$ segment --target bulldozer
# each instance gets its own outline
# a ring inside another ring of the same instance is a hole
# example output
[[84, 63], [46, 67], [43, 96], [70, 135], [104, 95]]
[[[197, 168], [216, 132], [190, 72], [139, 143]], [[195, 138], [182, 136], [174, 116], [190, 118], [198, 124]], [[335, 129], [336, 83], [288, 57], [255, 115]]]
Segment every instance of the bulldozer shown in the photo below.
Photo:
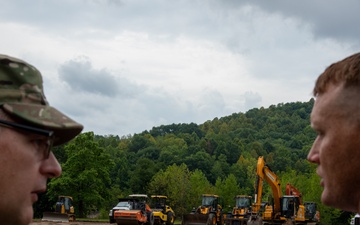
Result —
[[71, 222], [76, 221], [76, 218], [73, 205], [73, 198], [70, 196], [59, 196], [57, 201], [55, 205], [55, 211], [53, 212], [44, 212], [43, 214], [42, 221], [59, 222]]
[[193, 210], [190, 214], [183, 215], [182, 220], [182, 225], [223, 225], [224, 223], [224, 219], [222, 209], [222, 207], [219, 202], [220, 198], [218, 195], [210, 194], [203, 194], [202, 197], [202, 204], [198, 208]]
[[159, 195], [152, 195], [151, 198], [151, 202], [150, 206], [153, 212], [154, 218], [154, 225], [174, 225], [175, 218], [175, 214], [172, 208], [168, 205], [167, 204], [167, 196]]
[[227, 214], [224, 222], [225, 224], [226, 225], [243, 225], [247, 224], [248, 219], [249, 220], [251, 213], [252, 196], [242, 195], [237, 195], [235, 198], [235, 205], [232, 210], [232, 212]]

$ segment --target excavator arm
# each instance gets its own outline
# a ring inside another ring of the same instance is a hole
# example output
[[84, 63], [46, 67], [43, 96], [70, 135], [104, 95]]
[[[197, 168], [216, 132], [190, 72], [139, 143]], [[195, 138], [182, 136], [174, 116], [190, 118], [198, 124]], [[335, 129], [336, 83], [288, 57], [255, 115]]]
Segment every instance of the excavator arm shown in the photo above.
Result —
[[302, 195], [300, 191], [295, 187], [289, 183], [287, 183], [286, 188], [285, 194], [288, 195], [296, 196], [299, 197], [300, 205], [302, 205]]
[[256, 178], [255, 189], [255, 196], [254, 203], [252, 208], [252, 212], [254, 213], [258, 213], [260, 211], [262, 198], [262, 193], [263, 189], [262, 188], [263, 184], [264, 174], [262, 170], [263, 169], [265, 164], [264, 160], [260, 160], [260, 156], [257, 165], [257, 170], [256, 174], [257, 174]]
[[269, 185], [270, 185], [274, 199], [274, 212], [277, 213], [281, 211], [280, 201], [281, 195], [282, 197], [281, 192], [280, 181], [278, 177], [265, 163], [265, 162], [262, 155], [258, 158], [257, 169], [257, 176], [255, 190], [255, 201], [253, 209], [253, 212], [257, 212], [259, 211], [261, 206], [262, 192], [263, 192], [262, 187], [264, 179]]

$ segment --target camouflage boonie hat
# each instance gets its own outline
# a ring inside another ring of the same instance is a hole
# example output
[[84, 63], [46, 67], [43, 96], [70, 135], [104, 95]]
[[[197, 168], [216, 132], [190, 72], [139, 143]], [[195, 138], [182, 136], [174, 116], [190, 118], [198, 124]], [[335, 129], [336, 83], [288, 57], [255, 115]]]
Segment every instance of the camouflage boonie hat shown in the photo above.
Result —
[[44, 95], [43, 88], [43, 82], [41, 74], [36, 68], [22, 60], [5, 55], [0, 55], [0, 107], [7, 113], [15, 119], [19, 119], [25, 123], [33, 126], [51, 131], [53, 131], [55, 136], [54, 145], [58, 145], [66, 142], [72, 139], [82, 131], [83, 126], [49, 105]]

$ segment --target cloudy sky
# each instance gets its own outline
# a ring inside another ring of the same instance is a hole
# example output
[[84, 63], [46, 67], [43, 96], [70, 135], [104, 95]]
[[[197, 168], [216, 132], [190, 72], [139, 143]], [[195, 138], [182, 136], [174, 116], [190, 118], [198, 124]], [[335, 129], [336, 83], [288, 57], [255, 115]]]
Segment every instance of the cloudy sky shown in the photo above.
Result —
[[297, 101], [306, 102], [312, 97], [311, 93], [316, 77], [330, 64], [360, 50], [360, 0], [308, 0], [297, 1], [289, 0], [82, 0], [2, 0], [0, 10], [0, 45], [1, 53], [24, 59], [37, 67], [44, 76], [45, 93], [51, 105], [85, 125], [84, 131], [91, 131], [100, 135], [125, 135], [138, 133], [156, 126], [177, 123], [193, 123], [201, 124], [206, 121], [255, 108]]

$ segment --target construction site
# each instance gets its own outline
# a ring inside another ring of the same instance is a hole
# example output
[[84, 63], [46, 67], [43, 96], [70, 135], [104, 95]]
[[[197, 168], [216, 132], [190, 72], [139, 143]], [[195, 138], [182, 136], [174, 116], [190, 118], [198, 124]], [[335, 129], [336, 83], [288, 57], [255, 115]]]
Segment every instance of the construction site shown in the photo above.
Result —
[[[201, 204], [195, 208], [190, 212], [184, 214], [177, 218], [181, 225], [320, 225], [320, 213], [315, 202], [309, 201], [303, 201], [301, 192], [295, 187], [288, 182], [285, 187], [285, 193], [282, 193], [282, 188], [279, 177], [273, 172], [265, 162], [264, 158], [261, 155], [257, 160], [255, 189], [253, 196], [239, 194], [234, 197], [234, 204], [231, 211], [224, 210], [224, 204], [220, 195], [205, 193], [201, 195]], [[119, 198], [117, 205], [110, 209], [109, 214], [109, 222], [105, 223], [101, 222], [87, 222], [77, 221], [73, 204], [73, 198], [70, 196], [59, 196], [55, 206], [55, 211], [51, 212], [44, 212], [41, 221], [32, 223], [32, 225], [47, 225], [61, 223], [91, 225], [113, 224], [122, 225], [174, 225], [176, 217], [174, 210], [168, 203], [168, 197], [163, 195], [132, 194], [125, 198]], [[272, 194], [272, 198], [270, 202], [263, 200], [263, 186], [265, 182], [270, 186]]]

